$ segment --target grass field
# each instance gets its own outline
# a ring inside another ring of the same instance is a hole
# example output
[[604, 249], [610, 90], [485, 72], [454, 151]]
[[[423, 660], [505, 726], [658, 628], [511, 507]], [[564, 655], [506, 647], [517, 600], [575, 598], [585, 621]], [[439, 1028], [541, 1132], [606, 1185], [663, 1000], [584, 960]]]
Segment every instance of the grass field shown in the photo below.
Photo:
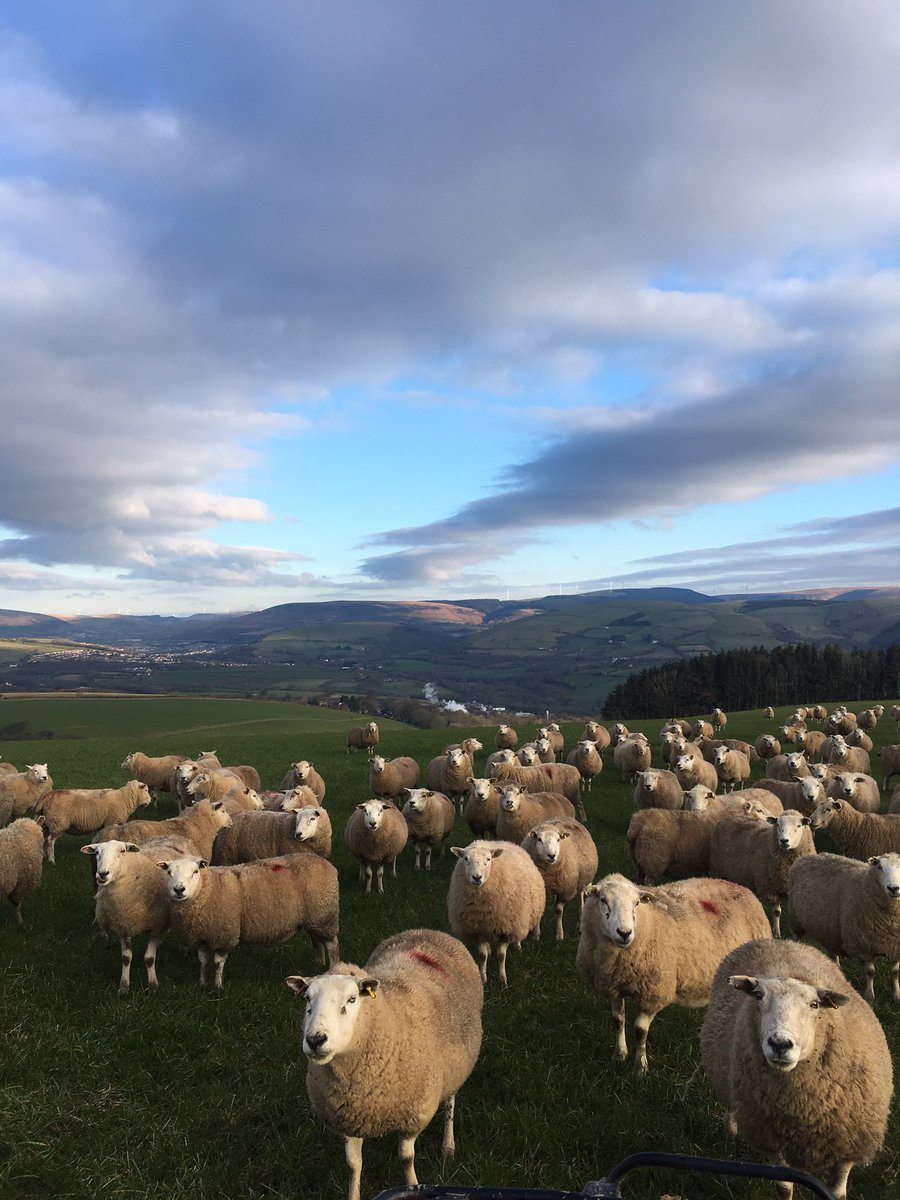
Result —
[[[302, 1008], [284, 985], [285, 975], [317, 970], [306, 939], [269, 949], [241, 947], [227, 961], [224, 995], [200, 991], [196, 959], [166, 940], [160, 951], [158, 993], [146, 993], [140, 953], [135, 955], [132, 995], [118, 999], [119, 949], [92, 930], [93, 898], [81, 839], [65, 836], [57, 844], [57, 862], [25, 909], [24, 931], [0, 911], [0, 1197], [23, 1200], [101, 1197], [107, 1200], [345, 1197], [347, 1176], [341, 1141], [312, 1114], [305, 1092], [305, 1061], [300, 1047]], [[641, 1083], [629, 1067], [611, 1062], [613, 1035], [608, 1011], [575, 974], [576, 914], [567, 912], [565, 943], [553, 941], [551, 920], [545, 919], [543, 941], [509, 953], [509, 990], [499, 987], [492, 959], [486, 992], [482, 1057], [458, 1099], [456, 1160], [441, 1160], [439, 1121], [418, 1140], [418, 1177], [427, 1182], [579, 1188], [630, 1152], [646, 1148], [738, 1158], [742, 1148], [724, 1134], [719, 1110], [704, 1079], [687, 1086], [699, 1058], [696, 1039], [703, 1013], [673, 1008], [659, 1015], [649, 1036], [650, 1076]], [[340, 834], [353, 805], [368, 797], [366, 758], [345, 753], [344, 730], [361, 719], [327, 710], [250, 702], [52, 698], [3, 704], [16, 719], [77, 738], [0, 744], [3, 756], [17, 764], [48, 761], [57, 786], [96, 786], [124, 781], [119, 764], [129, 749], [157, 753], [217, 748], [224, 760], [254, 763], [267, 786], [276, 786], [292, 759], [313, 759], [327, 782], [326, 802], [336, 830], [334, 857], [341, 879], [341, 947], [344, 958], [361, 963], [387, 934], [419, 925], [447, 928], [446, 893], [454, 859], [438, 858], [432, 873], [414, 872], [408, 850], [382, 896], [364, 896]], [[589, 826], [600, 849], [600, 874], [628, 867], [623, 836], [632, 807], [630, 786], [620, 781], [610, 759], [588, 802]], [[658, 1175], [628, 1183], [625, 1196], [648, 1200], [668, 1191], [691, 1197], [772, 1197], [771, 1187]], [[895, 1112], [885, 1152], [874, 1165], [851, 1174], [850, 1197], [884, 1200], [900, 1195], [900, 1125]], [[381, 748], [388, 756], [411, 753], [423, 764], [460, 731], [416, 731], [383, 722]], [[364, 1144], [363, 1195], [399, 1184], [395, 1137]], [[887, 966], [879, 964], [876, 1009], [893, 1048], [900, 1046], [900, 1013], [888, 1002]], [[751, 738], [765, 726], [757, 713], [730, 717], [729, 735]], [[893, 724], [884, 720], [875, 734], [880, 743], [895, 741]], [[471, 838], [460, 818], [451, 841], [464, 846]], [[659, 721], [636, 723], [656, 742]], [[565, 726], [568, 746], [582, 727]], [[862, 970], [851, 963], [850, 975], [859, 984]]]

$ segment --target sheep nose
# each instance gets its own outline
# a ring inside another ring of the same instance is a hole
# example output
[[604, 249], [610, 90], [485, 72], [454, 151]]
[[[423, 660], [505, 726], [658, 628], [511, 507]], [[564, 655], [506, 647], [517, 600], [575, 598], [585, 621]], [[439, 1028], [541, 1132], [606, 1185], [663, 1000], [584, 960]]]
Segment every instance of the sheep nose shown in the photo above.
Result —
[[791, 1039], [781, 1038], [773, 1035], [768, 1037], [767, 1041], [772, 1050], [778, 1055], [782, 1055], [793, 1047], [794, 1043]]
[[184, 895], [185, 891], [185, 885], [181, 884], [177, 884], [173, 889], [173, 893], [178, 896]]
[[780, 846], [785, 849], [789, 848], [789, 838], [780, 838], [779, 841]]
[[97, 870], [96, 877], [99, 882], [105, 882], [108, 878], [109, 874], [109, 870]]
[[473, 874], [471, 878], [473, 885], [478, 886], [483, 882], [483, 876], [480, 874]]
[[306, 1035], [306, 1042], [313, 1051], [319, 1050], [324, 1045], [327, 1040], [328, 1033], [320, 1032]]
[[625, 941], [629, 939], [631, 935], [631, 930], [626, 930], [619, 928], [617, 928], [616, 932], [619, 938], [623, 941]]
[[889, 885], [887, 889], [889, 895], [893, 897], [900, 897], [900, 885], [895, 884], [893, 885]]

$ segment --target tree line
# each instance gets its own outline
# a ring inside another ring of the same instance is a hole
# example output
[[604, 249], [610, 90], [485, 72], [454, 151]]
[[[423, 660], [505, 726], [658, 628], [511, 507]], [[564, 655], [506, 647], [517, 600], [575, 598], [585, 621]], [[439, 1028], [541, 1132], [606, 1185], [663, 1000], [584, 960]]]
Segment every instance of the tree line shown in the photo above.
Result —
[[714, 706], [735, 711], [771, 706], [896, 698], [900, 692], [900, 644], [894, 643], [882, 649], [845, 649], [833, 644], [818, 646], [805, 644], [730, 650], [662, 664], [630, 675], [610, 692], [602, 706], [605, 719], [667, 718], [676, 714], [709, 713]]

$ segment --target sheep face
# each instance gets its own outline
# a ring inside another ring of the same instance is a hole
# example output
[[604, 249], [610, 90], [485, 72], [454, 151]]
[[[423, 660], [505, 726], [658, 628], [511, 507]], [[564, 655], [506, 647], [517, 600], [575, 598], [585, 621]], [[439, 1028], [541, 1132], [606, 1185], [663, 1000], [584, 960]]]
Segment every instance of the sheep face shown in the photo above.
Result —
[[717, 767], [721, 766], [725, 763], [728, 752], [728, 747], [721, 746], [716, 749], [714, 757], [715, 764]]
[[48, 764], [35, 764], [26, 766], [27, 771], [31, 773], [33, 778], [36, 783], [46, 782], [49, 779]]
[[792, 752], [786, 756], [786, 767], [791, 776], [796, 779], [800, 773], [804, 774], [808, 772], [808, 767], [804, 755], [800, 752]]
[[601, 913], [600, 929], [603, 935], [618, 948], [626, 948], [633, 944], [636, 936], [637, 910], [641, 903], [651, 902], [654, 898], [652, 893], [641, 888], [620, 876], [613, 874], [587, 890], [586, 894], [598, 902]]
[[264, 806], [263, 802], [258, 793], [254, 790], [249, 788], [245, 790], [245, 801], [247, 808], [253, 810], [262, 810]]
[[131, 771], [135, 757], [135, 753], [129, 753], [120, 765], [122, 770]]
[[319, 808], [306, 807], [298, 810], [296, 814], [295, 830], [294, 835], [296, 839], [302, 842], [314, 838], [318, 831], [322, 812]]
[[824, 799], [823, 788], [822, 783], [820, 779], [811, 774], [805, 777], [799, 781], [801, 794], [805, 803], [815, 806]]
[[482, 743], [477, 738], [467, 738], [463, 746], [466, 752], [472, 755], [480, 751], [484, 748]]
[[556, 828], [548, 828], [539, 830], [531, 830], [528, 835], [529, 847], [532, 857], [542, 863], [549, 865], [555, 864], [559, 859], [561, 852], [561, 842], [572, 835], [568, 831]]
[[889, 899], [894, 900], [900, 900], [900, 854], [893, 852], [870, 858], [868, 861], [875, 871], [880, 885]]
[[280, 811], [286, 812], [299, 811], [300, 808], [307, 806], [308, 794], [303, 787], [297, 787], [287, 794], [280, 806]]
[[314, 765], [306, 760], [302, 760], [292, 764], [295, 774], [297, 784], [304, 784], [308, 778]]
[[409, 798], [404, 806], [404, 811], [408, 809], [411, 813], [423, 813], [426, 808], [428, 798], [435, 793], [428, 789], [407, 789]]
[[377, 723], [373, 721], [368, 723], [366, 727], [367, 732], [374, 735], [378, 733], [378, 728]]
[[466, 756], [463, 750], [457, 748], [447, 752], [448, 765], [452, 768], [460, 768], [463, 764]]
[[187, 784], [186, 788], [188, 795], [195, 796], [203, 793], [203, 789], [209, 785], [211, 777], [208, 772], [198, 771], [190, 780]]
[[639, 774], [640, 783], [644, 791], [653, 793], [657, 789], [658, 785], [657, 771], [652, 770], [647, 770]]
[[139, 853], [140, 849], [137, 845], [117, 840], [112, 840], [106, 842], [86, 845], [81, 848], [81, 853], [96, 855], [95, 878], [98, 888], [105, 887], [114, 882], [123, 872], [125, 856], [132, 853]]
[[758, 1033], [761, 1052], [767, 1064], [775, 1070], [786, 1073], [811, 1056], [815, 1048], [817, 1037], [817, 1026], [822, 1010], [826, 1008], [836, 1008], [849, 1002], [848, 996], [823, 988], [817, 988], [793, 978], [730, 976], [728, 981], [731, 986], [754, 997], [758, 1007]]
[[505, 812], [513, 813], [517, 811], [521, 804], [522, 794], [521, 790], [517, 787], [503, 789], [501, 796], [501, 806]]
[[824, 763], [815, 763], [809, 765], [810, 777], [821, 782], [825, 782], [828, 777], [828, 764]]
[[370, 759], [370, 768], [374, 775], [381, 774], [384, 770], [386, 765], [386, 761], [382, 756], [376, 755]]
[[504, 853], [503, 847], [494, 847], [472, 843], [468, 848], [452, 847], [450, 852], [462, 861], [467, 882], [477, 888], [484, 886], [487, 882], [490, 876], [493, 859]]
[[779, 849], [787, 851], [795, 849], [799, 847], [804, 828], [811, 825], [811, 818], [804, 817], [794, 810], [787, 810], [776, 817], [769, 815], [768, 822], [775, 827], [776, 841]]
[[812, 814], [810, 820], [813, 832], [823, 828], [827, 828], [836, 813], [840, 812], [844, 805], [843, 801], [833, 799], [829, 798], [818, 805]]
[[680, 756], [677, 760], [675, 766], [675, 770], [684, 773], [689, 773], [693, 771], [697, 765], [697, 761], [693, 751]]
[[363, 1005], [375, 996], [378, 986], [377, 979], [362, 979], [350, 976], [328, 974], [308, 980], [300, 976], [287, 977], [286, 983], [296, 995], [305, 996], [307, 1004], [303, 1028], [303, 1052], [312, 1063], [324, 1065], [346, 1050], [353, 1040], [356, 1024]]
[[189, 900], [196, 896], [202, 885], [202, 872], [209, 867], [206, 860], [192, 857], [182, 857], [157, 864], [165, 870], [168, 876], [168, 891], [171, 899], [178, 902]]
[[486, 802], [491, 796], [493, 785], [493, 781], [486, 778], [474, 778], [470, 780], [470, 795], [473, 800], [480, 802]]
[[711, 801], [715, 798], [715, 793], [709, 788], [703, 785], [697, 785], [683, 793], [685, 810], [697, 812], [702, 812], [707, 810]]
[[186, 787], [196, 776], [201, 770], [197, 762], [188, 761], [180, 764], [176, 769], [176, 776], [178, 781], [181, 785]]
[[531, 766], [536, 764], [539, 756], [536, 748], [531, 746], [525, 746], [519, 752], [519, 760], [522, 765], [527, 766]]
[[381, 826], [384, 812], [392, 806], [386, 803], [375, 800], [371, 800], [359, 805], [355, 806], [364, 813], [363, 822], [366, 829], [374, 832]]

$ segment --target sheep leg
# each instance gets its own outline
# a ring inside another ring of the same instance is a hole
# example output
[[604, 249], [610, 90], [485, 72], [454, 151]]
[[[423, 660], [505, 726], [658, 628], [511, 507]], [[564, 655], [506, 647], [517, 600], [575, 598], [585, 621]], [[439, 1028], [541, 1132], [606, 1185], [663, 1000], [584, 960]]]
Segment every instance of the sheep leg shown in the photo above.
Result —
[[430, 872], [431, 869], [432, 848], [429, 844], [425, 849], [425, 869]]
[[868, 959], [865, 963], [865, 969], [866, 983], [864, 991], [864, 997], [869, 1003], [874, 1005], [875, 999], [874, 985], [875, 971], [875, 962]]
[[384, 890], [383, 882], [384, 868], [384, 864], [378, 864], [376, 869], [377, 889], [378, 894], [383, 894]]
[[577, 799], [577, 803], [579, 818], [583, 823], [586, 823], [587, 819], [585, 808], [580, 796]]
[[21, 902], [12, 899], [12, 897], [9, 897], [10, 901], [13, 905], [16, 917], [17, 925], [22, 926], [23, 924], [23, 919], [21, 911]]
[[442, 1156], [447, 1157], [455, 1156], [454, 1119], [456, 1097], [454, 1093], [444, 1101], [444, 1118], [442, 1148]]
[[348, 1200], [360, 1200], [360, 1187], [362, 1164], [362, 1151], [363, 1139], [358, 1137], [351, 1137], [347, 1136], [344, 1140], [345, 1157], [349, 1170]]
[[316, 960], [320, 965], [324, 965], [326, 959], [325, 948], [325, 944], [317, 937], [310, 932], [310, 937], [314, 950]]
[[420, 869], [421, 847], [419, 843], [416, 843], [414, 847], [415, 857], [415, 864], [414, 862], [415, 869]]
[[45, 851], [48, 862], [55, 865], [55, 847], [56, 835], [51, 835], [48, 830], [45, 839]]
[[158, 980], [156, 970], [156, 957], [161, 938], [150, 936], [145, 950], [144, 959], [144, 963], [147, 973], [147, 984], [149, 989], [156, 989], [158, 986]]
[[198, 947], [198, 957], [200, 965], [200, 986], [207, 986], [208, 967], [211, 955], [211, 952], [208, 946], [201, 943]]
[[556, 918], [556, 939], [560, 941], [564, 940], [563, 915], [565, 901], [557, 897], [555, 908]]
[[627, 1057], [627, 1047], [625, 1029], [625, 1002], [624, 997], [611, 998], [610, 1005], [616, 1033], [616, 1043], [613, 1057], [613, 1061], [624, 1061]]
[[366, 884], [365, 891], [367, 895], [371, 893], [372, 885], [373, 870], [371, 864], [366, 863], [363, 869]]
[[780, 940], [781, 936], [780, 921], [782, 909], [781, 901], [776, 899], [773, 905], [772, 912], [771, 925], [773, 938]]
[[831, 1186], [837, 1200], [846, 1200], [848, 1179], [850, 1171], [854, 1165], [853, 1162], [842, 1162], [837, 1168], [835, 1175], [835, 1181]]
[[896, 1003], [900, 1002], [900, 961], [895, 961], [890, 964], [891, 985], [892, 1001]]
[[397, 875], [397, 857], [395, 856], [392, 861], [392, 874], [395, 879]]
[[648, 1070], [647, 1052], [646, 1048], [649, 1029], [657, 1013], [649, 1013], [641, 1011], [636, 1019], [634, 1029], [637, 1040], [637, 1049], [635, 1057], [635, 1067], [639, 1074], [646, 1074]]
[[219, 951], [215, 951], [213, 956], [215, 967], [215, 988], [219, 991], [223, 990], [223, 981], [224, 967], [227, 956], [227, 952]]
[[487, 983], [487, 966], [490, 950], [490, 944], [486, 941], [480, 941], [477, 946], [479, 967], [481, 978], [483, 983]]
[[118, 990], [119, 995], [123, 995], [128, 993], [130, 985], [130, 971], [132, 959], [131, 941], [131, 937], [124, 937], [120, 939], [121, 957], [121, 972]]
[[509, 940], [498, 940], [497, 951], [497, 956], [500, 978], [504, 986], [508, 986], [508, 981], [506, 973], [506, 959]]
[[400, 1135], [399, 1140], [399, 1157], [407, 1185], [418, 1185], [414, 1164], [416, 1135]]

